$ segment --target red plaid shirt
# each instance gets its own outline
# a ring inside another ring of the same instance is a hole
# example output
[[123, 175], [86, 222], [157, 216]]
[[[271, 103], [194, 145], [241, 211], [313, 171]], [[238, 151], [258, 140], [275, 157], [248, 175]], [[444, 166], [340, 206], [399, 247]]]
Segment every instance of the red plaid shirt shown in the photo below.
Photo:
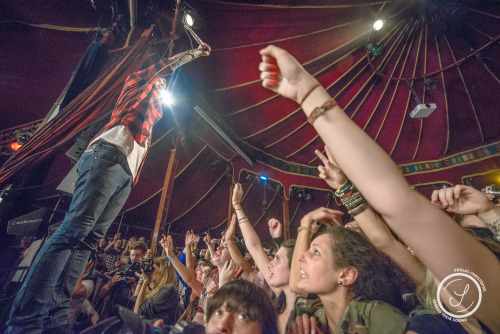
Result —
[[[151, 137], [152, 127], [163, 116], [160, 98], [160, 93], [154, 84], [155, 81], [165, 75], [172, 72], [171, 67], [161, 61], [145, 69], [134, 73], [127, 78], [121, 93], [118, 99], [110, 121], [99, 134], [99, 135], [117, 125], [123, 125], [129, 129], [137, 143], [143, 147], [147, 139]], [[154, 76], [156, 79], [151, 80]]]
[[[162, 60], [146, 69], [132, 73], [125, 81], [124, 86], [116, 104], [110, 120], [99, 134], [95, 138], [117, 125], [124, 125], [131, 133], [138, 144], [144, 147], [148, 138], [151, 138], [151, 134], [153, 126], [163, 116], [159, 90], [153, 83], [165, 75], [172, 72], [171, 67]], [[133, 184], [137, 183], [147, 152], [146, 151]]]

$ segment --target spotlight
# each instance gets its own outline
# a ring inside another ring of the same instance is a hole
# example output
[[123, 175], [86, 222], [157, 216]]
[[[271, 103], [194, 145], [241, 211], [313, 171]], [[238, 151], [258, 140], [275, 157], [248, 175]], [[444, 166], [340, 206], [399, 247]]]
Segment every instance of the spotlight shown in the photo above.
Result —
[[10, 148], [14, 151], [15, 151], [19, 150], [22, 146], [23, 145], [16, 142], [14, 142], [10, 144]]
[[163, 103], [169, 106], [173, 105], [174, 104], [174, 100], [172, 95], [171, 92], [166, 90], [162, 90], [160, 94], [160, 97]]
[[268, 177], [265, 175], [260, 175], [260, 181], [263, 183], [268, 183]]
[[184, 24], [189, 25], [187, 26], [192, 27], [194, 24], [194, 20], [193, 16], [188, 13], [185, 13], [184, 18]]
[[384, 21], [379, 19], [380, 20], [376, 20], [373, 25], [373, 29], [377, 31], [381, 29], [383, 27], [384, 23]]

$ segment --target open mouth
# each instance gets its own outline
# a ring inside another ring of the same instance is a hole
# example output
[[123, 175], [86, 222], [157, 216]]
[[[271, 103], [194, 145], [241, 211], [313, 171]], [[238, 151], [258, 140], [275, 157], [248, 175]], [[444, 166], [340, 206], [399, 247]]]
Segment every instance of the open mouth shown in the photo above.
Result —
[[300, 274], [301, 272], [301, 278], [308, 278], [308, 276], [305, 271], [301, 269]]

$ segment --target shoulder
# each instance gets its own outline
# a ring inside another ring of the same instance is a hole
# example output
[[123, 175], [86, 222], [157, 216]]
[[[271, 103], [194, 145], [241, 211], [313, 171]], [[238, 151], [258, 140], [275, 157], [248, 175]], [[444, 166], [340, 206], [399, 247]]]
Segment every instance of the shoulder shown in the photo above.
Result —
[[404, 333], [408, 322], [408, 317], [399, 310], [386, 303], [378, 301], [365, 301], [355, 300], [350, 303], [343, 316], [339, 324], [344, 331], [350, 333], [349, 329], [364, 327], [372, 333]]

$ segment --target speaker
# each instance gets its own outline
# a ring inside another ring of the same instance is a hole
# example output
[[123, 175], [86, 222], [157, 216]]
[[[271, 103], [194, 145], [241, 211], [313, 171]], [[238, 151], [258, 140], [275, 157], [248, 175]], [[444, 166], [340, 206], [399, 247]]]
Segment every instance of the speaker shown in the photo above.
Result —
[[51, 210], [47, 208], [42, 208], [22, 216], [16, 218], [9, 221], [7, 228], [7, 233], [12, 235], [19, 236], [43, 237], [47, 236], [49, 219], [51, 212]]

